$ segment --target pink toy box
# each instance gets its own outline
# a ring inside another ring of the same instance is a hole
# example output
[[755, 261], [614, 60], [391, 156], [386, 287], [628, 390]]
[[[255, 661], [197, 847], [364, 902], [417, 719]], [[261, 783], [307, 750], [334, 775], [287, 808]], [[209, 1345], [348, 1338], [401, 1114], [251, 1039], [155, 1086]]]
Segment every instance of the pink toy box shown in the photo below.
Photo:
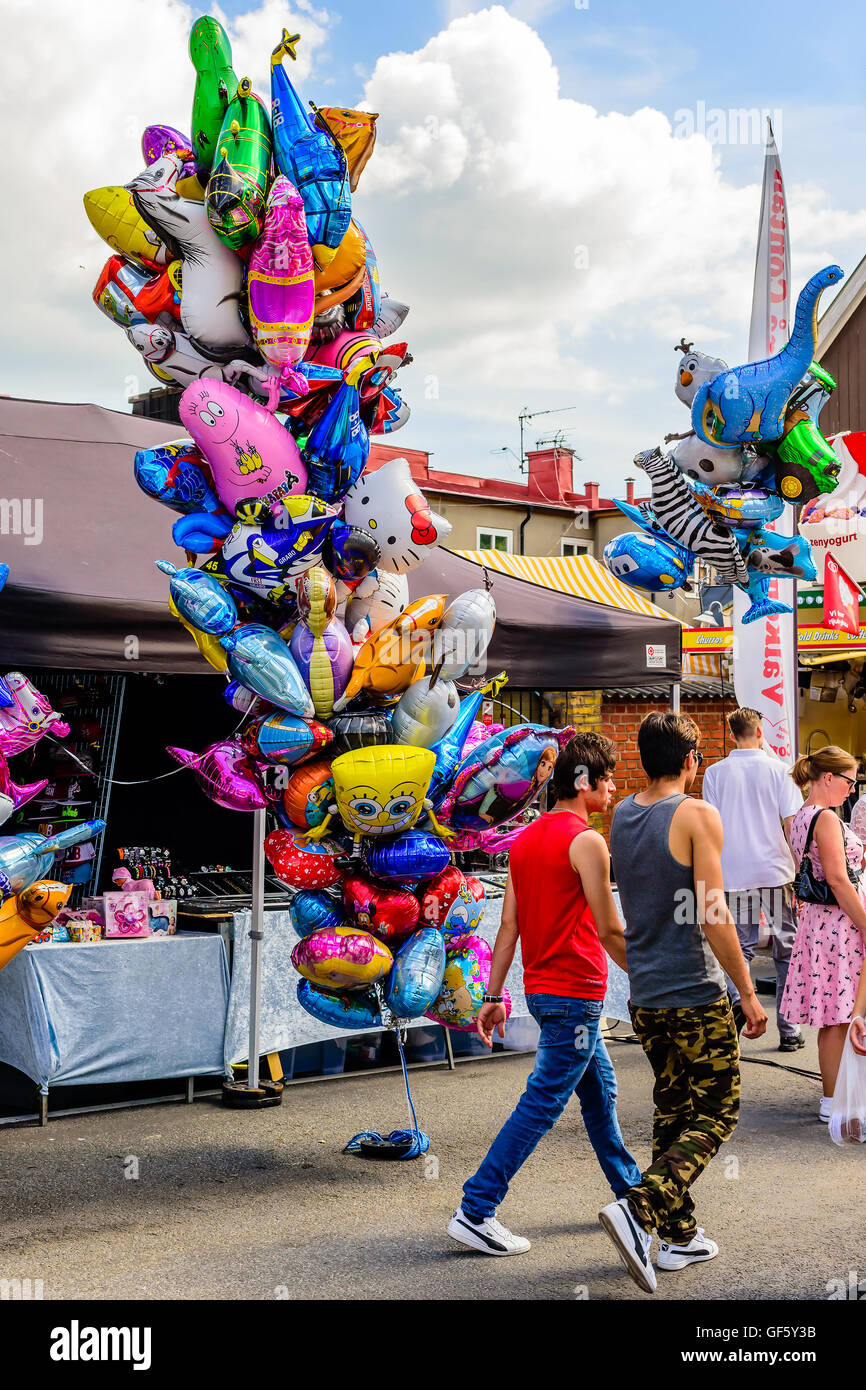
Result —
[[148, 914], [148, 896], [146, 892], [105, 892], [104, 897], [105, 925], [105, 937], [110, 938], [128, 938], [152, 936], [152, 931]]

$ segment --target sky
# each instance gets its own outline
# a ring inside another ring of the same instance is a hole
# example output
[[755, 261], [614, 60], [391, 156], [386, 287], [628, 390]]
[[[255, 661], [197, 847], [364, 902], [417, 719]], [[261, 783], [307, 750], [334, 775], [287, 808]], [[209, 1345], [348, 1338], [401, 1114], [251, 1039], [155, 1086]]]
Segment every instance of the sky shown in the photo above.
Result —
[[384, 290], [412, 306], [402, 331], [415, 360], [397, 378], [413, 417], [388, 443], [430, 451], [433, 468], [517, 479], [518, 412], [552, 411], [527, 423], [526, 447], [561, 430], [576, 453], [575, 482], [598, 481], [606, 495], [620, 495], [635, 453], [688, 426], [685, 408], [674, 398], [675, 345], [682, 336], [733, 365], [745, 359], [763, 157], [764, 113], [772, 114], [789, 197], [794, 291], [822, 266], [837, 261], [849, 275], [866, 252], [866, 154], [860, 8], [845, 0], [765, 6], [738, 0], [702, 10], [663, 0], [521, 0], [485, 7], [457, 0], [338, 0], [334, 3], [227, 0], [207, 11], [173, 0], [5, 1], [0, 90], [8, 150], [16, 152], [8, 178], [2, 261], [7, 328], [0, 363], [0, 390], [11, 395], [127, 407], [127, 397], [154, 384], [121, 331], [94, 308], [90, 292], [108, 252], [84, 216], [80, 198], [91, 187], [128, 182], [141, 169], [140, 131], [157, 120], [188, 130], [194, 75], [185, 49], [189, 27], [199, 13], [214, 13], [230, 31], [235, 69], [267, 97], [269, 55], [284, 26], [303, 35], [291, 74], [304, 100], [379, 111], [377, 147], [352, 201], [376, 249]]

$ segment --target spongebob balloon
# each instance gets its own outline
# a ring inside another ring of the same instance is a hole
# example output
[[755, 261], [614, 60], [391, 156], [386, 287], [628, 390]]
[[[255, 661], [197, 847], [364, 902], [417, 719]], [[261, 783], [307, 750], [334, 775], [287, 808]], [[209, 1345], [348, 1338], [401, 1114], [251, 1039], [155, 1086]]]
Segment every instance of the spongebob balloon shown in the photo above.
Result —
[[334, 813], [338, 812], [346, 828], [354, 833], [357, 852], [361, 836], [377, 837], [401, 834], [414, 826], [423, 813], [427, 812], [437, 833], [449, 838], [451, 833], [436, 822], [428, 794], [436, 759], [431, 750], [405, 745], [381, 744], [350, 751], [335, 758], [331, 766], [334, 788], [335, 803], [326, 819], [310, 833], [308, 838], [317, 840], [326, 834]]

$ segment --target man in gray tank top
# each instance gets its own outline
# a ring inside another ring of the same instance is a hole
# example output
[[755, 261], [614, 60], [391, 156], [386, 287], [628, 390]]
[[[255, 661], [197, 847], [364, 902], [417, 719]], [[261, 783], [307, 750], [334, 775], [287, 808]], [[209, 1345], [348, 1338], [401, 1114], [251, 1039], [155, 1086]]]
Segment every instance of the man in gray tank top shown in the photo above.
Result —
[[653, 1162], [629, 1193], [601, 1210], [600, 1221], [615, 1245], [629, 1274], [644, 1290], [655, 1291], [656, 1279], [650, 1253], [653, 1232], [659, 1235], [658, 1269], [673, 1271], [716, 1257], [719, 1248], [696, 1224], [690, 1187], [737, 1125], [739, 1102], [739, 1054], [737, 1032], [726, 991], [725, 971], [737, 985], [747, 1022], [746, 1037], [763, 1035], [768, 1020], [756, 996], [725, 899], [721, 868], [722, 824], [716, 809], [688, 795], [701, 763], [698, 728], [689, 718], [671, 713], [647, 714], [638, 733], [638, 747], [648, 786], [619, 804], [612, 820], [611, 853], [623, 912], [632, 1023], [654, 1072]]

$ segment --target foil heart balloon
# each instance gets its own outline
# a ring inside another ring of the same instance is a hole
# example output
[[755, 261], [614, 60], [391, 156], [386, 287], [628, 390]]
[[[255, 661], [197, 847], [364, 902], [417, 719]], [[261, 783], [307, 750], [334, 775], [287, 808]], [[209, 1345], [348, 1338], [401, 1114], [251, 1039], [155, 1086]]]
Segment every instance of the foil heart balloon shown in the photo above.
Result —
[[442, 986], [433, 1004], [425, 1012], [426, 1017], [449, 1028], [465, 1031], [472, 1031], [488, 985], [493, 950], [482, 937], [465, 935], [452, 940], [447, 951]]
[[390, 950], [379, 940], [366, 932], [351, 926], [320, 929], [297, 943], [292, 953], [292, 963], [298, 972], [313, 983], [331, 989], [356, 989], [368, 986], [388, 974], [394, 961]]
[[387, 1005], [398, 1018], [415, 1018], [423, 1015], [436, 999], [442, 986], [446, 960], [445, 940], [441, 932], [434, 928], [426, 927], [414, 932], [395, 953], [393, 966], [387, 982], [385, 997]]
[[[486, 903], [486, 890], [481, 880], [473, 876], [467, 876], [466, 882], [472, 901], [468, 908], [465, 931], [470, 934], [475, 932], [483, 920]], [[456, 913], [453, 922], [456, 928]]]
[[[471, 898], [464, 873], [454, 865], [450, 865], [428, 883], [421, 898], [420, 916], [422, 921], [452, 934], [466, 933], [468, 916], [466, 909]], [[459, 930], [451, 924], [452, 915], [458, 906], [464, 907]]]
[[333, 886], [341, 881], [342, 875], [335, 863], [335, 858], [343, 853], [337, 842], [328, 840], [309, 844], [297, 833], [285, 830], [278, 830], [270, 833], [265, 840], [265, 853], [278, 878], [289, 886], [296, 888], [325, 888]]
[[415, 928], [419, 917], [419, 902], [414, 893], [402, 889], [379, 886], [361, 877], [347, 877], [343, 885], [343, 901], [347, 912], [357, 925], [386, 941], [402, 937]]
[[240, 743], [234, 740], [225, 740], [212, 743], [199, 754], [177, 747], [167, 747], [168, 753], [179, 762], [191, 768], [200, 787], [213, 802], [227, 809], [245, 811], [262, 809], [269, 804], [254, 766], [245, 753]]
[[312, 889], [299, 891], [293, 896], [289, 910], [292, 924], [299, 937], [306, 937], [321, 929], [331, 929], [345, 924], [345, 916], [340, 902], [329, 893]]

